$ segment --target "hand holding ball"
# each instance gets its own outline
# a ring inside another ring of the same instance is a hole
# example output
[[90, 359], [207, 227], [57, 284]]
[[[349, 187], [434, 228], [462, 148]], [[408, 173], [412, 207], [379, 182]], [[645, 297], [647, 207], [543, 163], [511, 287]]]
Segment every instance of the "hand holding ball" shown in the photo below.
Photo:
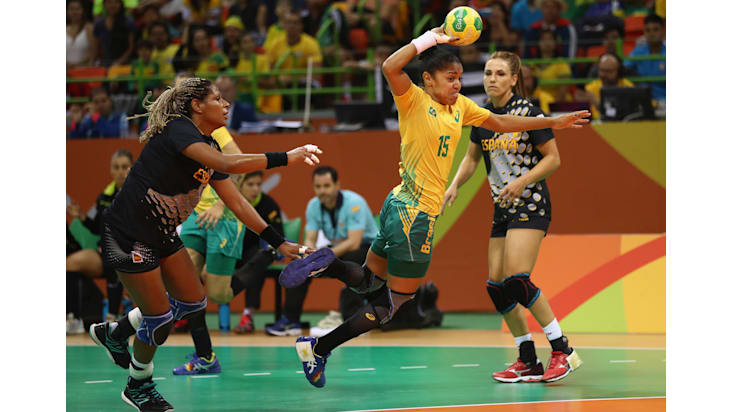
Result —
[[480, 37], [483, 26], [482, 20], [478, 12], [470, 7], [462, 6], [453, 9], [448, 13], [442, 27], [446, 35], [459, 39], [451, 44], [459, 46], [464, 46], [474, 43]]

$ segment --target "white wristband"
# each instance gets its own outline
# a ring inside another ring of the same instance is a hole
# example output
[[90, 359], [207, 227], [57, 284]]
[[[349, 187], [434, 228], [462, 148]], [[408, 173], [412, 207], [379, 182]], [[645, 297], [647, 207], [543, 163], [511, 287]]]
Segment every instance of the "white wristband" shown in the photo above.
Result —
[[436, 34], [431, 31], [427, 31], [417, 38], [413, 39], [411, 42], [416, 48], [419, 55], [425, 50], [436, 45], [437, 43]]

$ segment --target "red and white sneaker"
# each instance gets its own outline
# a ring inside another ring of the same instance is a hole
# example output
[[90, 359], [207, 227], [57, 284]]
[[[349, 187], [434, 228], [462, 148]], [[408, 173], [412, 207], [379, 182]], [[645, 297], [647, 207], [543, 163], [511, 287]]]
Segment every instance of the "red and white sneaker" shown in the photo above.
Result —
[[234, 332], [238, 334], [244, 334], [253, 333], [255, 329], [253, 320], [250, 314], [242, 315], [239, 323], [234, 328]]
[[518, 358], [516, 362], [503, 371], [493, 373], [492, 375], [495, 380], [505, 383], [526, 382], [540, 382], [544, 373], [543, 365], [538, 359], [536, 364], [532, 366], [528, 366]]
[[553, 382], [562, 379], [581, 366], [582, 361], [573, 348], [572, 352], [568, 355], [561, 351], [553, 351], [551, 357], [548, 368], [541, 378], [541, 381], [546, 382]]

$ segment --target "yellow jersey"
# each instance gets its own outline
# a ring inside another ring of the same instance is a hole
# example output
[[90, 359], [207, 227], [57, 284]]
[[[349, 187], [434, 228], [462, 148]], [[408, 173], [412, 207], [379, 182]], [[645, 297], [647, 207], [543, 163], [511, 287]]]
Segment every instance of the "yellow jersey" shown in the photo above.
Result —
[[[273, 67], [286, 70], [296, 68], [302, 69], [307, 67], [307, 60], [310, 55], [313, 59], [313, 63], [321, 63], [323, 59], [321, 50], [319, 44], [313, 37], [303, 33], [299, 42], [294, 45], [289, 45], [286, 36], [282, 37], [273, 44], [267, 51]], [[279, 67], [276, 65], [280, 63]]]
[[488, 110], [480, 107], [471, 100], [459, 94], [456, 103], [450, 106], [441, 104], [435, 101], [421, 88], [412, 83], [407, 92], [400, 96], [393, 96], [398, 110], [399, 129], [401, 138], [399, 172], [402, 182], [393, 189], [393, 196], [408, 205], [433, 216], [439, 214], [453, 158], [461, 138], [463, 126], [480, 126], [492, 114]]
[[[209, 183], [202, 192], [199, 202], [195, 208], [195, 212], [200, 213], [212, 207], [219, 199], [219, 197]], [[212, 136], [222, 149], [228, 144], [233, 141], [233, 138], [226, 128], [227, 127], [221, 127], [213, 131]]]

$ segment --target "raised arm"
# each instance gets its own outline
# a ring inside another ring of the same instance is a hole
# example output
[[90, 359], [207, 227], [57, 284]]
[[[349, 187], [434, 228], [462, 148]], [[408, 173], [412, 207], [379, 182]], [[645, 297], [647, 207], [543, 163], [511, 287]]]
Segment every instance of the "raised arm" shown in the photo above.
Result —
[[396, 96], [400, 96], [407, 92], [412, 82], [408, 75], [402, 69], [418, 54], [430, 47], [434, 46], [439, 43], [447, 43], [453, 39], [445, 34], [442, 28], [438, 27], [426, 32], [422, 35], [414, 40], [409, 44], [402, 47], [387, 58], [382, 65], [382, 71], [386, 78], [390, 86], [392, 93]]
[[515, 132], [550, 128], [554, 129], [573, 128], [580, 128], [589, 122], [590, 112], [586, 110], [584, 110], [553, 117], [527, 117], [511, 115], [502, 115], [492, 114], [481, 126], [481, 127], [498, 132]]
[[188, 157], [219, 172], [231, 174], [239, 174], [280, 166], [285, 166], [293, 162], [302, 161], [310, 165], [318, 164], [320, 162], [316, 154], [321, 154], [322, 152], [317, 146], [308, 144], [291, 150], [286, 153], [281, 152], [264, 154], [223, 154], [205, 143], [201, 142], [191, 144], [182, 151], [183, 155]]

